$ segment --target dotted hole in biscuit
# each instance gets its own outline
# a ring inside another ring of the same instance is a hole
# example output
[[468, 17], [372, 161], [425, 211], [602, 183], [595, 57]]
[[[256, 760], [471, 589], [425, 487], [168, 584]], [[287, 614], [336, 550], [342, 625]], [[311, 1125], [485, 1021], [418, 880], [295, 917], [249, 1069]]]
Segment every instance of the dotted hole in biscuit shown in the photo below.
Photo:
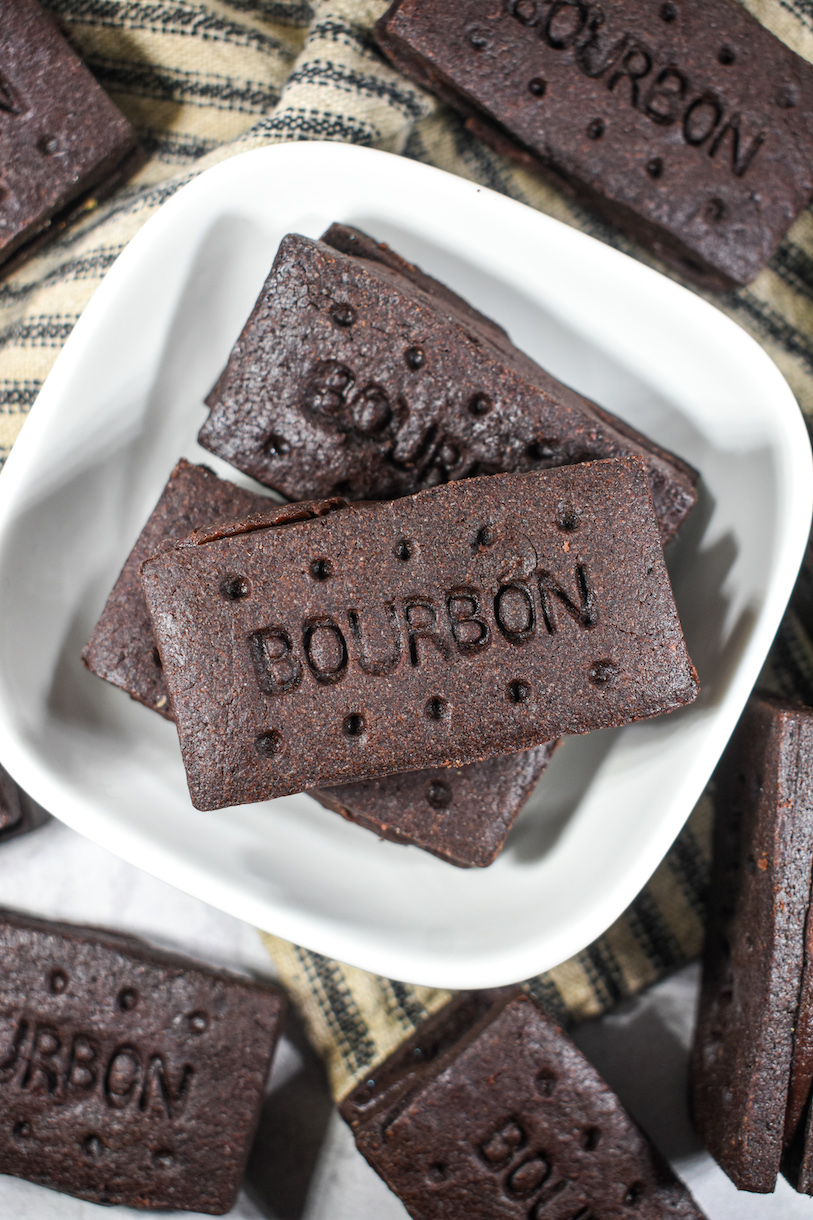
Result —
[[348, 303], [336, 303], [330, 311], [330, 315], [333, 322], [340, 327], [348, 327], [352, 326], [356, 319], [356, 313], [354, 308]]
[[272, 434], [269, 438], [266, 445], [266, 451], [270, 457], [286, 456], [290, 452], [291, 446], [289, 442], [282, 436], [278, 434]]
[[664, 164], [662, 158], [656, 157], [647, 162], [646, 171], [650, 178], [657, 180], [663, 176]]
[[249, 585], [247, 580], [243, 576], [231, 574], [223, 578], [220, 584], [220, 592], [226, 600], [233, 601], [238, 601], [246, 598], [249, 594]]
[[639, 1181], [634, 1181], [628, 1188], [624, 1196], [623, 1202], [627, 1206], [634, 1206], [639, 1202], [644, 1193], [644, 1184]]
[[661, 19], [667, 23], [671, 23], [677, 19], [678, 15], [678, 10], [677, 5], [669, 0], [661, 6], [660, 13]]
[[531, 693], [531, 686], [527, 682], [520, 680], [513, 680], [508, 684], [507, 691], [507, 697], [509, 702], [513, 704], [521, 704], [529, 700]]
[[713, 223], [718, 223], [724, 219], [727, 212], [727, 208], [725, 202], [717, 196], [707, 201], [704, 211], [705, 216], [708, 222]]
[[547, 82], [541, 77], [534, 77], [529, 81], [528, 88], [532, 95], [536, 97], [543, 97], [545, 94], [547, 86]]
[[358, 739], [364, 734], [365, 726], [365, 721], [362, 714], [354, 712], [346, 716], [343, 723], [343, 731], [346, 736], [352, 739]]
[[595, 661], [590, 668], [588, 675], [590, 682], [595, 685], [600, 686], [611, 684], [616, 680], [620, 672], [619, 666], [613, 661], [609, 659], [603, 659]]
[[412, 557], [413, 551], [412, 544], [406, 539], [400, 539], [395, 545], [393, 549], [395, 556], [403, 562], [407, 562]]
[[597, 118], [592, 121], [589, 125], [587, 131], [588, 138], [595, 141], [601, 139], [605, 132], [606, 126], [604, 120]]
[[474, 544], [476, 548], [484, 548], [493, 545], [494, 539], [494, 532], [490, 525], [484, 525], [478, 530]]
[[425, 705], [425, 713], [428, 719], [435, 721], [440, 721], [448, 716], [448, 705], [446, 700], [440, 696], [433, 696], [428, 699]]
[[136, 1007], [138, 1000], [138, 993], [134, 988], [126, 987], [119, 992], [117, 999], [117, 1005], [120, 1010], [125, 1012], [130, 1011]]
[[275, 730], [269, 730], [258, 735], [255, 739], [255, 748], [260, 755], [267, 758], [275, 757], [281, 753], [284, 745], [282, 734]]
[[56, 135], [48, 133], [41, 136], [37, 141], [37, 148], [40, 153], [45, 156], [53, 156], [59, 151], [59, 140]]
[[93, 1160], [99, 1160], [103, 1154], [106, 1146], [97, 1134], [91, 1134], [86, 1137], [82, 1144], [83, 1149], [87, 1157]]
[[425, 354], [422, 348], [418, 345], [413, 345], [406, 349], [404, 356], [407, 364], [409, 368], [416, 371], [424, 366], [425, 362]]
[[153, 1163], [160, 1169], [168, 1169], [173, 1166], [175, 1159], [174, 1153], [170, 1150], [166, 1149], [158, 1149], [153, 1152]]
[[319, 581], [324, 581], [330, 578], [333, 573], [333, 569], [329, 560], [325, 558], [319, 558], [312, 561], [310, 565], [310, 574], [313, 579]]
[[544, 1069], [537, 1075], [536, 1082], [536, 1090], [543, 1096], [547, 1097], [552, 1096], [557, 1084], [557, 1078], [555, 1074], [548, 1069]]
[[582, 1135], [582, 1147], [587, 1151], [592, 1151], [596, 1149], [600, 1141], [601, 1135], [601, 1131], [597, 1126], [592, 1126], [585, 1129]]
[[436, 1183], [444, 1181], [447, 1175], [447, 1168], [445, 1164], [441, 1162], [434, 1162], [429, 1168], [427, 1176], [430, 1182]]
[[62, 994], [67, 990], [68, 984], [68, 975], [63, 969], [56, 969], [51, 972], [49, 979], [49, 989], [54, 994]]
[[191, 1032], [195, 1035], [201, 1035], [208, 1029], [209, 1023], [208, 1015], [202, 1011], [196, 1011], [188, 1016], [188, 1024]]
[[550, 460], [555, 457], [559, 444], [558, 439], [548, 438], [537, 438], [528, 444], [526, 448], [526, 454], [533, 461], [537, 462]]
[[736, 59], [736, 53], [732, 47], [726, 45], [719, 50], [717, 58], [719, 63], [724, 66], [729, 66], [735, 63]]
[[493, 402], [488, 394], [481, 392], [477, 392], [471, 399], [468, 406], [469, 413], [476, 417], [481, 417], [489, 413], [493, 408]]
[[560, 502], [557, 509], [556, 516], [556, 523], [559, 528], [565, 532], [574, 532], [579, 529], [581, 521], [581, 516], [578, 510], [573, 506], [564, 502]]
[[33, 1131], [32, 1125], [27, 1121], [23, 1120], [15, 1123], [12, 1129], [13, 1138], [18, 1141], [23, 1142], [31, 1138]]
[[441, 781], [433, 781], [428, 786], [426, 792], [426, 798], [428, 802], [433, 808], [440, 809], [446, 808], [451, 804], [453, 797], [452, 791], [449, 786]]

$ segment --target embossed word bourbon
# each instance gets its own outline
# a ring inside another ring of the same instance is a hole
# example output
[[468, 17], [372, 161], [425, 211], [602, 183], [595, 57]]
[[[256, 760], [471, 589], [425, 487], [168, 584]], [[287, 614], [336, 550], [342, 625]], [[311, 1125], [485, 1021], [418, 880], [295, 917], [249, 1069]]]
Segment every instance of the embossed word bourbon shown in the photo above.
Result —
[[498, 475], [448, 484], [394, 502], [351, 505], [306, 522], [244, 531], [163, 552], [143, 564], [142, 581], [176, 719], [192, 799], [199, 808], [214, 808], [372, 776], [466, 762], [532, 747], [559, 735], [629, 722], [689, 703], [697, 693], [696, 676], [685, 649], [664, 563], [643, 460], [632, 457], [517, 475]]
[[516, 992], [490, 1005], [481, 997], [461, 996], [428, 1021], [341, 1104], [341, 1114], [352, 1128], [360, 1151], [405, 1205], [414, 1220], [593, 1220], [630, 1214], [644, 1220], [703, 1220], [691, 1197], [597, 1073], [565, 1035], [527, 997]]
[[99, 1203], [178, 1209], [219, 1214], [229, 1211], [239, 1188], [284, 1007], [283, 995], [275, 989], [212, 971], [193, 961], [154, 950], [129, 935], [49, 923], [5, 911], [0, 912], [0, 1170]]
[[376, 26], [379, 43], [396, 64], [461, 109], [481, 136], [545, 169], [560, 185], [608, 217], [685, 274], [714, 289], [750, 281], [771, 256], [788, 227], [813, 195], [813, 138], [808, 121], [813, 105], [813, 69], [730, 0], [417, 0], [398, 0]]
[[446, 287], [360, 231], [334, 223], [318, 242], [291, 233], [283, 239], [271, 272], [224, 371], [207, 399], [211, 412], [198, 437], [202, 445], [292, 500], [338, 495], [350, 500], [395, 498], [443, 483], [481, 475], [549, 467], [631, 454], [644, 455], [663, 542], [672, 537], [696, 500], [696, 474], [686, 463], [558, 381], [514, 346], [503, 330]]
[[109, 190], [136, 168], [139, 157], [136, 132], [99, 86], [92, 75], [69, 46], [54, 23], [35, 0], [0, 0], [0, 263], [92, 191]]

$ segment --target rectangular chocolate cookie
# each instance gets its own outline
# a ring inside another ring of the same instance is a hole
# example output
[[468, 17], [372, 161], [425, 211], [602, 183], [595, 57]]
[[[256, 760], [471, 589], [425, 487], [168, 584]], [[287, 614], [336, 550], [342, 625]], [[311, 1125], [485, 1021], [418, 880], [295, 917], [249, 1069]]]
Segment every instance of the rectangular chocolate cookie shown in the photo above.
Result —
[[40, 826], [47, 818], [45, 811], [39, 808], [15, 782], [5, 769], [0, 766], [0, 843]]
[[463, 112], [476, 132], [546, 173], [554, 182], [642, 242], [679, 271], [711, 290], [750, 282], [775, 252], [785, 232], [813, 196], [813, 69], [732, 0], [486, 0], [397, 0], [374, 28], [379, 44], [395, 65]]
[[538, 472], [465, 480], [392, 502], [353, 505], [283, 528], [236, 527], [192, 538], [142, 564], [142, 581], [178, 729], [193, 804], [212, 809], [380, 775], [437, 766], [454, 766], [533, 747], [560, 735], [623, 724], [689, 704], [698, 694], [696, 675], [686, 652], [663, 558], [643, 459], [631, 457]]
[[225, 1214], [234, 1204], [259, 1118], [265, 1082], [284, 1013], [284, 996], [278, 989], [213, 970], [183, 957], [157, 950], [131, 936], [49, 922], [2, 910], [0, 922], [0, 1171], [97, 1203]]
[[[437, 768], [309, 793], [328, 808], [392, 841], [417, 845], [460, 867], [483, 866], [493, 862], [521, 808], [545, 768], [556, 744], [552, 742], [516, 755], [491, 759], [461, 768]], [[211, 470], [179, 460], [155, 508], [129, 556], [82, 656], [87, 668], [170, 720], [174, 719], [140, 579], [141, 563], [170, 541], [181, 539], [200, 527], [261, 512], [280, 513], [278, 520], [288, 520], [298, 509], [273, 505], [271, 501], [219, 479]]]
[[273, 502], [220, 479], [205, 466], [193, 465], [182, 458], [176, 465], [158, 502], [127, 560], [82, 656], [83, 663], [93, 673], [124, 690], [134, 699], [172, 719], [168, 696], [140, 578], [141, 564], [168, 541], [182, 539], [198, 528], [223, 520], [236, 520], [263, 509], [274, 509]]
[[641, 1220], [703, 1220], [691, 1196], [603, 1080], [561, 1030], [524, 994], [513, 992], [488, 1005], [487, 996], [460, 997], [427, 1022], [339, 1106], [360, 1151], [416, 1220], [588, 1220], [633, 1215]]
[[813, 1195], [813, 1062], [813, 902], [808, 908], [804, 939], [804, 962], [795, 1023], [787, 1108], [784, 1127], [784, 1149], [781, 1168], [783, 1174], [799, 1192]]
[[137, 168], [142, 156], [136, 133], [65, 40], [54, 23], [35, 0], [0, 0], [0, 264], [91, 193], [111, 189]]
[[[716, 771], [714, 857], [701, 997], [692, 1064], [693, 1118], [707, 1148], [739, 1189], [765, 1193], [774, 1191], [782, 1154], [804, 958], [804, 926], [811, 895], [811, 862], [813, 858], [813, 712], [767, 698], [752, 698]], [[794, 1099], [791, 1126], [797, 1128], [806, 1098], [800, 1107]], [[801, 1054], [795, 1070], [805, 1072]]]
[[313, 789], [308, 793], [322, 804], [389, 841], [415, 845], [458, 867], [487, 867], [500, 852], [519, 813], [543, 773], [559, 741], [550, 741], [525, 752], [491, 758], [459, 767], [440, 767], [386, 776], [333, 787]]
[[487, 474], [542, 468], [632, 454], [644, 455], [663, 541], [670, 539], [696, 500], [696, 473], [683, 462], [552, 377], [511, 343], [504, 331], [448, 289], [359, 231], [333, 224], [320, 242], [291, 234], [283, 239], [270, 275], [226, 367], [207, 400], [211, 412], [198, 437], [203, 446], [293, 500], [337, 494], [349, 500], [396, 498], [442, 483]]

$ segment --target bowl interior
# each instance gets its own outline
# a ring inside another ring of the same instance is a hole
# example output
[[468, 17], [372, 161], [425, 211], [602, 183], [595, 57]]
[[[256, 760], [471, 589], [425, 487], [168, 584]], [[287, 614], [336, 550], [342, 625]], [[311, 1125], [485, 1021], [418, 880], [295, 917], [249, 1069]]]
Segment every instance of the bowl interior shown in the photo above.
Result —
[[[456, 987], [500, 985], [551, 966], [590, 942], [620, 913], [657, 865], [699, 796], [763, 662], [801, 560], [812, 508], [809, 446], [796, 402], [772, 362], [744, 332], [703, 301], [634, 261], [509, 199], [406, 159], [344, 146], [297, 144], [246, 154], [208, 172], [168, 202], [126, 249], [87, 309], [48, 380], [0, 481], [0, 758], [36, 799], [73, 826], [148, 871], [300, 944], [392, 977]], [[459, 871], [413, 848], [384, 843], [302, 796], [216, 813], [196, 812], [189, 802], [174, 727], [85, 672], [78, 660], [116, 576], [179, 455], [204, 462], [244, 486], [250, 481], [196, 446], [205, 395], [220, 371], [287, 231], [318, 236], [335, 219], [358, 225], [445, 281], [506, 327], [516, 343], [561, 378], [689, 460], [702, 474], [700, 504], [667, 554], [678, 607], [704, 692], [695, 705], [665, 718], [564, 742], [495, 864], [486, 870]]]

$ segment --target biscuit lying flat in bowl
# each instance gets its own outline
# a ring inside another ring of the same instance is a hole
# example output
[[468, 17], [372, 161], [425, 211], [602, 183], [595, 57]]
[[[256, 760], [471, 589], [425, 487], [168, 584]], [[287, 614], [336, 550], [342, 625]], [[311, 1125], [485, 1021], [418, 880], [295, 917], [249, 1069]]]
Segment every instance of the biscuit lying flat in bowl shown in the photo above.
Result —
[[464, 480], [392, 502], [349, 505], [302, 523], [250, 530], [241, 525], [188, 540], [142, 564], [142, 581], [176, 721], [192, 801], [201, 810], [267, 799], [311, 788], [419, 768], [461, 764], [533, 747], [556, 736], [625, 724], [693, 702], [699, 687], [681, 635], [642, 458], [625, 458], [537, 472]]
[[664, 543], [673, 535], [696, 501], [696, 472], [686, 463], [557, 380], [512, 344], [505, 332], [445, 286], [358, 230], [334, 223], [318, 242], [291, 233], [282, 240], [271, 272], [223, 372], [207, 399], [210, 415], [197, 438], [204, 447], [286, 496], [298, 500], [337, 494], [351, 500], [396, 498], [445, 482], [480, 475], [571, 464], [596, 459], [643, 453]]

